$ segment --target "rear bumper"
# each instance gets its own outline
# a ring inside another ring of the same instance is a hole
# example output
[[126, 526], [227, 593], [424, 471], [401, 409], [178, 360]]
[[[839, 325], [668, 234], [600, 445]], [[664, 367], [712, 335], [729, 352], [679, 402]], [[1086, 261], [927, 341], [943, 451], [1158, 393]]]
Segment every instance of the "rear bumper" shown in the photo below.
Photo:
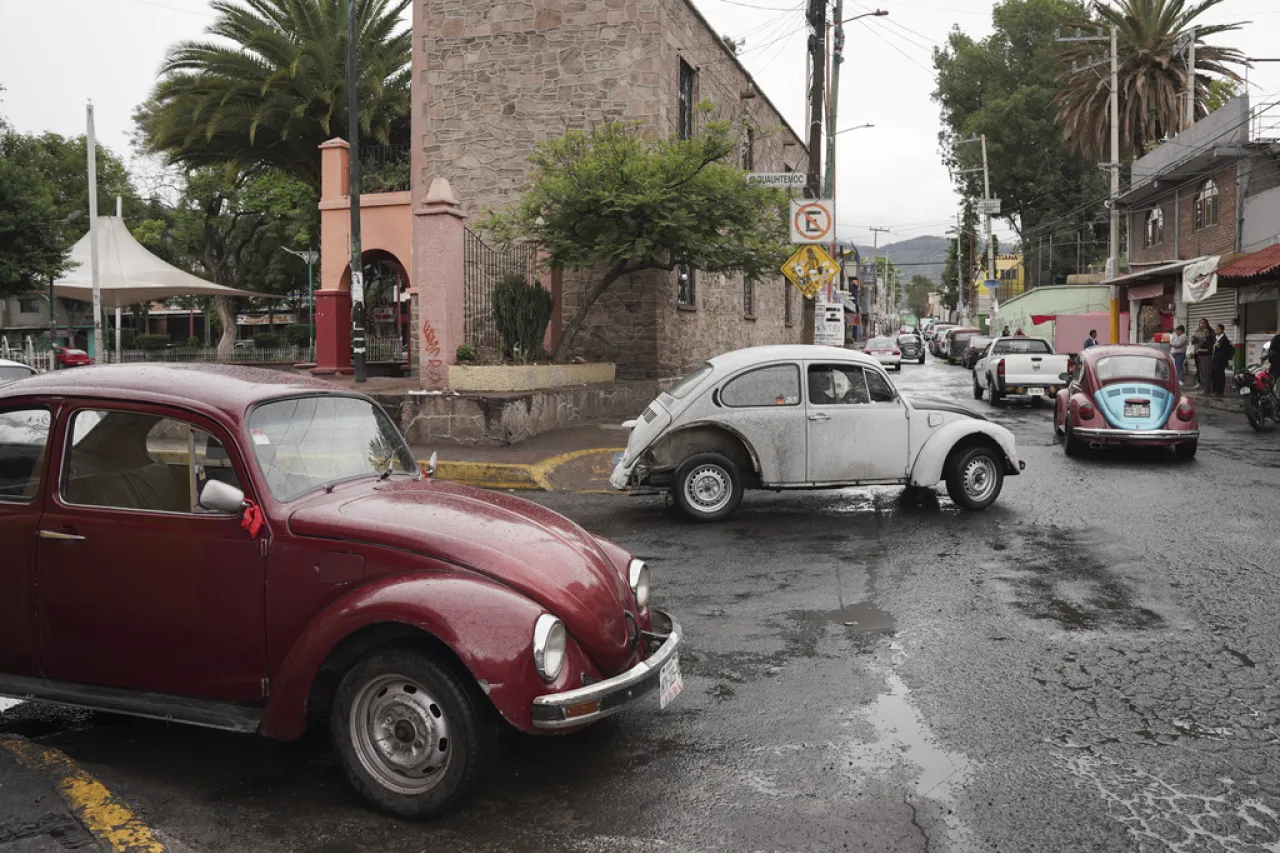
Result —
[[617, 676], [574, 690], [537, 697], [532, 701], [532, 720], [534, 727], [546, 730], [576, 728], [616, 713], [658, 688], [662, 668], [675, 657], [682, 640], [682, 627], [665, 612], [652, 608], [651, 615], [653, 630], [645, 634], [644, 641], [652, 647], [649, 657]]
[[1071, 430], [1076, 437], [1103, 444], [1117, 444], [1172, 445], [1198, 439], [1198, 429], [1178, 430], [1128, 430], [1105, 428], [1083, 428], [1075, 427]]
[[1042, 396], [1040, 395], [1028, 395], [1028, 388], [1039, 388], [1044, 389], [1043, 397], [1052, 398], [1066, 386], [1060, 382], [1011, 381], [1006, 380], [999, 392], [1007, 396]]

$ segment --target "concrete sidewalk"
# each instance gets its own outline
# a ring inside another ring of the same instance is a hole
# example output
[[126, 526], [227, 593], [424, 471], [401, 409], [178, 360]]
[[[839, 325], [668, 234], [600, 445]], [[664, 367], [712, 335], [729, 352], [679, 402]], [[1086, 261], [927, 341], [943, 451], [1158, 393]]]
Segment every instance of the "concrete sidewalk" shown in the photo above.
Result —
[[556, 491], [584, 493], [612, 492], [607, 480], [613, 468], [612, 457], [625, 448], [629, 432], [616, 423], [595, 423], [545, 433], [513, 445], [502, 447], [482, 446], [470, 447], [413, 445], [414, 456], [424, 464], [434, 452], [438, 453], [437, 478], [479, 487], [499, 489]]

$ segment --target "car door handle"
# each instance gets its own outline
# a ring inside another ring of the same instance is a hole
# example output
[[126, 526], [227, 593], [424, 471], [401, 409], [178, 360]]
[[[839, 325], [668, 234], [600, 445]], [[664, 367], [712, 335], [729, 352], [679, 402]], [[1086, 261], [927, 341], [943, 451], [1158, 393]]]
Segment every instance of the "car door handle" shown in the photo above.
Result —
[[822, 413], [817, 413], [808, 415], [808, 420], [813, 421], [823, 421], [830, 420], [830, 416], [826, 414]]
[[58, 541], [84, 541], [86, 537], [79, 535], [55, 531], [43, 530], [39, 530], [38, 533], [39, 538]]

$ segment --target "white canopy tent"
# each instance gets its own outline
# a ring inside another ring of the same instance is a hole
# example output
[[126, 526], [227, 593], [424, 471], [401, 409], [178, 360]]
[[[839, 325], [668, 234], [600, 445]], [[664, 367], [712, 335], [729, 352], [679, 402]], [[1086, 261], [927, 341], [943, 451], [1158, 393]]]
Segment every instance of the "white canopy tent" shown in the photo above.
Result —
[[[279, 299], [272, 295], [235, 289], [210, 282], [172, 266], [150, 252], [134, 239], [120, 217], [100, 216], [97, 220], [100, 294], [102, 307], [116, 309], [116, 352], [119, 357], [121, 309], [126, 306], [163, 300], [180, 296], [223, 296]], [[83, 302], [93, 302], [92, 251], [90, 234], [86, 233], [71, 249], [71, 259], [75, 266], [52, 285], [55, 296]]]

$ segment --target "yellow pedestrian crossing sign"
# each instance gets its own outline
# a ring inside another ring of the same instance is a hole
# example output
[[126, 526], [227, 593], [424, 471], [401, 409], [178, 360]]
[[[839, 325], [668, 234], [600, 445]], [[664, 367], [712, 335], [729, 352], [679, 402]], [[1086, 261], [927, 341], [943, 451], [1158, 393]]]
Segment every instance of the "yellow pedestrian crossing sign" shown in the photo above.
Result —
[[801, 247], [782, 265], [781, 270], [788, 279], [809, 298], [814, 298], [820, 289], [837, 278], [839, 274], [839, 269], [831, 257], [820, 245], [806, 245]]

